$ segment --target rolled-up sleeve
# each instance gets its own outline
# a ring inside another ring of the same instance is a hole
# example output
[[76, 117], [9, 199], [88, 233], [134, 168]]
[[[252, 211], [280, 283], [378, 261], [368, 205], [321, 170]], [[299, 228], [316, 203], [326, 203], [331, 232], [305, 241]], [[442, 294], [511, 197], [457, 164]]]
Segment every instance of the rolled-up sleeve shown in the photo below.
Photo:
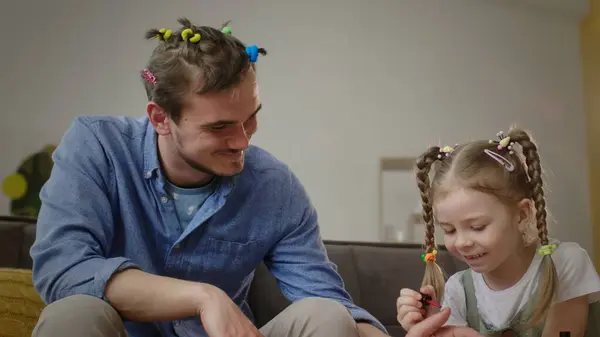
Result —
[[265, 260], [265, 264], [276, 279], [282, 292], [291, 302], [308, 297], [320, 297], [337, 301], [347, 308], [355, 320], [371, 324], [387, 334], [385, 327], [370, 313], [354, 304], [349, 293], [345, 290], [343, 281], [337, 270], [337, 266], [329, 260], [320, 233], [316, 211], [312, 205], [304, 188], [293, 173], [289, 172], [288, 180], [282, 190], [283, 195], [281, 199], [290, 201], [283, 206], [282, 215], [282, 223], [285, 229], [282, 239], [272, 249]]
[[45, 302], [50, 303], [70, 295], [85, 294], [104, 299], [106, 283], [116, 271], [137, 266], [131, 261], [122, 257], [107, 258], [114, 237], [114, 225], [109, 197], [114, 179], [110, 163], [100, 143], [92, 131], [92, 127], [85, 124], [83, 118], [77, 118], [67, 131], [53, 155], [54, 165], [50, 177], [41, 190], [40, 197], [42, 204], [38, 218], [36, 237], [30, 251], [33, 262], [33, 283]]

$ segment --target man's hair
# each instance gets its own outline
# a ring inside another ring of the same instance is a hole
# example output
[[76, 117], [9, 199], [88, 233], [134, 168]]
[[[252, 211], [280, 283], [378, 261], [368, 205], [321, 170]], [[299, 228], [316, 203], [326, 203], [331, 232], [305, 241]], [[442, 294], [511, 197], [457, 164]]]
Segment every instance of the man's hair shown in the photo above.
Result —
[[[525, 198], [533, 200], [535, 207], [535, 218], [539, 241], [543, 245], [549, 245], [547, 225], [547, 211], [542, 178], [542, 169], [537, 146], [528, 132], [513, 127], [506, 136], [498, 134], [504, 141], [490, 141], [476, 140], [451, 148], [431, 147], [418, 158], [416, 164], [416, 176], [422, 202], [423, 218], [425, 225], [425, 245], [426, 255], [435, 251], [433, 201], [458, 188], [472, 189], [493, 195], [510, 207], [515, 207], [517, 203]], [[558, 283], [556, 269], [550, 255], [544, 255], [543, 266], [537, 304], [530, 321], [530, 326], [537, 324], [544, 319], [554, 298]], [[443, 296], [445, 282], [442, 270], [433, 259], [426, 259], [426, 265], [423, 285], [433, 285], [439, 299]], [[438, 164], [431, 182], [429, 175], [435, 163]]]
[[[220, 30], [206, 26], [195, 26], [186, 18], [181, 18], [177, 20], [181, 26], [179, 30], [173, 31], [165, 28], [148, 30], [145, 35], [146, 39], [159, 39], [159, 44], [154, 50], [142, 74], [143, 82], [149, 102], [153, 101], [164, 109], [170, 118], [177, 123], [181, 116], [181, 111], [185, 104], [187, 98], [191, 93], [200, 94], [226, 90], [240, 83], [246, 73], [255, 66], [246, 50], [246, 46], [238, 39], [231, 35], [231, 30], [226, 22]], [[266, 51], [258, 47], [259, 54], [266, 55]]]

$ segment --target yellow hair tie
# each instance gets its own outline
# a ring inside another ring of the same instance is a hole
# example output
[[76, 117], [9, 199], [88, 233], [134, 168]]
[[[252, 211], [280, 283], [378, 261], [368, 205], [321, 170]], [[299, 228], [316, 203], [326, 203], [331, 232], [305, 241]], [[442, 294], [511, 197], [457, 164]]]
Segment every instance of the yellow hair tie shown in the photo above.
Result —
[[157, 34], [157, 38], [160, 40], [168, 40], [172, 35], [172, 30], [164, 28], [162, 28], [158, 31], [162, 34]]
[[435, 262], [436, 259], [435, 256], [438, 253], [437, 250], [433, 250], [431, 253], [423, 254], [421, 255], [421, 259], [425, 262]]
[[557, 247], [557, 245], [555, 244], [548, 244], [550, 245], [545, 245], [540, 248], [539, 250], [539, 254], [543, 256], [547, 255], [551, 255], [553, 252]]
[[188, 28], [181, 32], [182, 39], [187, 42], [189, 34], [190, 35], [193, 34], [193, 37], [188, 40], [193, 43], [197, 43], [201, 38], [200, 34], [196, 33], [193, 32], [192, 29]]
[[196, 33], [190, 40], [190, 42], [195, 43], [197, 43], [201, 38], [200, 34]]

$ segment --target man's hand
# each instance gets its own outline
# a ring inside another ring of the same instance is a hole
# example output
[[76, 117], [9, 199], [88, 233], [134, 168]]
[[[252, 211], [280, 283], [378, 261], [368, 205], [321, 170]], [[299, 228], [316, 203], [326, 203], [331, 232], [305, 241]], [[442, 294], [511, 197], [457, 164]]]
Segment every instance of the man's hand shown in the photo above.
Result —
[[447, 308], [435, 314], [418, 323], [411, 328], [406, 335], [406, 337], [484, 337], [472, 329], [464, 327], [452, 327], [454, 326], [443, 327], [444, 323], [449, 319], [451, 309]]
[[197, 315], [201, 318], [203, 326], [210, 337], [264, 337], [254, 325], [241, 311], [229, 297], [225, 292], [218, 288], [210, 285], [206, 285], [205, 295], [199, 306]]

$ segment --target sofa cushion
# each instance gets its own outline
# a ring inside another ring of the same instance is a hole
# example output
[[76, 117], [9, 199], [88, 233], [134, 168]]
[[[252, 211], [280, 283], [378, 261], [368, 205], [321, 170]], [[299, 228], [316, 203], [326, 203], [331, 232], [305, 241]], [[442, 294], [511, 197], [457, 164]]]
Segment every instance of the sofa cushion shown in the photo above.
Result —
[[355, 261], [352, 247], [340, 245], [326, 245], [328, 257], [337, 267], [337, 270], [343, 280], [345, 289], [346, 289], [356, 304], [360, 306], [362, 302], [362, 299]]
[[17, 223], [8, 223], [0, 222], [0, 245], [1, 249], [0, 260], [0, 266], [5, 267], [15, 268], [19, 267], [23, 238], [23, 233], [21, 224]]
[[31, 336], [39, 316], [45, 305], [33, 286], [32, 281], [32, 275], [30, 270], [7, 268], [0, 268], [0, 336], [12, 337]]
[[252, 309], [256, 325], [256, 326], [261, 327], [264, 325], [290, 304], [286, 297], [282, 293], [279, 288], [276, 280], [268, 270], [264, 263], [260, 263], [256, 270], [250, 291], [248, 297], [248, 303]]

